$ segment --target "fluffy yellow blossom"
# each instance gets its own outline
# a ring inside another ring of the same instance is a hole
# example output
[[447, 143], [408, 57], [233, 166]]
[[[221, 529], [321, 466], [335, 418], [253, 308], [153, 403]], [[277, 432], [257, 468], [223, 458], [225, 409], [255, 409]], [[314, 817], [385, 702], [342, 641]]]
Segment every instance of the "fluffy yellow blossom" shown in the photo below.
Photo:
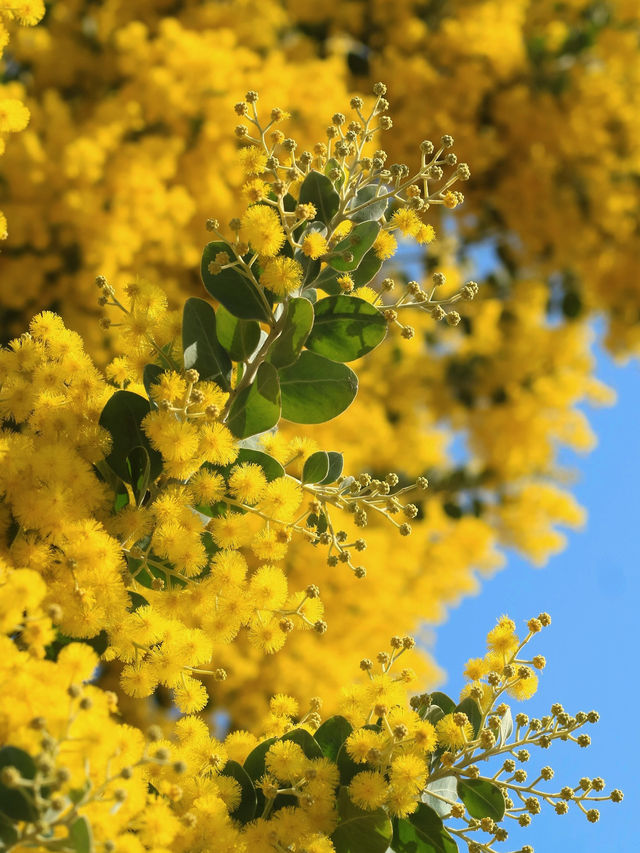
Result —
[[296, 261], [285, 256], [279, 256], [266, 262], [260, 276], [260, 281], [263, 286], [277, 295], [281, 297], [286, 295], [299, 288], [302, 282], [303, 272], [301, 265]]
[[266, 205], [258, 204], [250, 207], [242, 217], [240, 232], [241, 239], [247, 243], [257, 252], [267, 258], [274, 257], [285, 241], [285, 235], [276, 212]]

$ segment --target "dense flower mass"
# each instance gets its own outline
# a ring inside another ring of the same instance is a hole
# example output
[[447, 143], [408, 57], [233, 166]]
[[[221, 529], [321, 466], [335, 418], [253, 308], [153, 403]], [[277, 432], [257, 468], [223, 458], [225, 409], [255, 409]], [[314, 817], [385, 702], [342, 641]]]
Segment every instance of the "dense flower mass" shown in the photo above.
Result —
[[[608, 401], [609, 392], [593, 379], [588, 335], [582, 322], [549, 323], [549, 290], [562, 258], [565, 319], [604, 304], [630, 352], [636, 340], [620, 318], [620, 294], [602, 297], [599, 278], [556, 248], [552, 228], [539, 245], [513, 207], [509, 145], [490, 129], [481, 148], [449, 101], [476, 60], [466, 47], [492, 20], [492, 3], [469, 3], [466, 15], [423, 22], [412, 0], [398, 5], [421, 88], [433, 87], [423, 49], [437, 31], [442, 61], [456, 71], [437, 120], [462, 129], [460, 150], [477, 154], [487, 205], [449, 227], [471, 173], [448, 132], [409, 148], [394, 128], [385, 84], [344, 100], [347, 86], [340, 26], [360, 34], [360, 60], [387, 61], [399, 91], [408, 73], [385, 4], [371, 3], [371, 33], [360, 2], [313, 11], [303, 3], [180, 4], [173, 17], [145, 2], [50, 4], [44, 27], [26, 31], [45, 15], [40, 0], [0, 5], [0, 42], [13, 35], [0, 111], [0, 135], [18, 134], [5, 155], [10, 236], [3, 262], [15, 282], [6, 302], [8, 324], [19, 328], [26, 310], [42, 308], [0, 354], [0, 681], [10, 686], [0, 700], [0, 849], [120, 853], [296, 851], [335, 853], [413, 849], [426, 835], [443, 849], [491, 850], [508, 837], [505, 816], [525, 827], [545, 801], [563, 815], [571, 803], [593, 823], [599, 818], [592, 801], [623, 798], [597, 778], [553, 794], [525, 777], [525, 746], [548, 748], [556, 738], [589, 746], [581, 727], [597, 720], [596, 712], [569, 715], [557, 702], [541, 720], [513, 713], [504, 698], [523, 701], [535, 695], [544, 657], [524, 658], [523, 647], [551, 621], [545, 612], [528, 622], [523, 640], [507, 615], [488, 633], [486, 656], [469, 660], [459, 701], [438, 692], [407, 694], [437, 675], [410, 633], [476, 584], [474, 572], [496, 570], [502, 545], [515, 546], [539, 563], [563, 544], [555, 525], [580, 525], [582, 510], [553, 481], [558, 444], [585, 450], [594, 442], [579, 403]], [[489, 129], [519, 88], [510, 80], [540, 69], [516, 47], [520, 31], [533, 38], [544, 16], [522, 3], [521, 13], [504, 20], [509, 39], [481, 40], [493, 77], [482, 93]], [[521, 253], [498, 244], [503, 265], [482, 289], [465, 275], [464, 248], [484, 234], [485, 216], [521, 236]], [[593, 58], [609, 62], [622, 90], [629, 85], [606, 50], [607, 38], [638, 23], [619, 3], [614, 16], [593, 28]], [[568, 32], [546, 34], [539, 64], [576, 52]], [[238, 101], [236, 89], [245, 80], [257, 80], [290, 109], [264, 109], [255, 89]], [[467, 435], [468, 457], [456, 468], [445, 444], [448, 427]], [[205, 214], [210, 240], [202, 256], [198, 297], [192, 294]], [[80, 302], [91, 277], [96, 281], [99, 312]], [[574, 204], [556, 176], [546, 189]], [[216, 711], [226, 722], [213, 738], [208, 724]], [[596, 177], [577, 157], [578, 183]], [[494, 758], [505, 763], [483, 774], [476, 763]], [[235, 101], [235, 146], [225, 116]], [[630, 230], [620, 238], [622, 255], [634, 247]], [[318, 100], [333, 114], [328, 126], [319, 119]], [[415, 120], [400, 100], [399, 123]], [[57, 63], [52, 49], [68, 50], [69, 62]], [[634, 165], [629, 151], [618, 148], [626, 170]], [[360, 655], [377, 644], [375, 662]], [[531, 279], [516, 275], [524, 259]]]

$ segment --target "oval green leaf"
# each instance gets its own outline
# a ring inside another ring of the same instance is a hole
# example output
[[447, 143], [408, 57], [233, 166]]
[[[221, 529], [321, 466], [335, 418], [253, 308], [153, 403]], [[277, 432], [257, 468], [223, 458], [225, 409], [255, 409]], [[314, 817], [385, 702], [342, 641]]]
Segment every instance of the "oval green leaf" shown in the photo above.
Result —
[[69, 828], [68, 838], [74, 853], [93, 853], [94, 849], [92, 830], [88, 819], [84, 816], [80, 816], [73, 822]]
[[276, 742], [277, 738], [273, 737], [262, 742], [251, 751], [245, 760], [243, 768], [251, 779], [255, 782], [264, 774], [266, 769], [265, 762], [265, 756], [272, 744]]
[[392, 848], [395, 853], [457, 853], [458, 847], [453, 839], [446, 830], [439, 816], [430, 808], [423, 804], [419, 804], [415, 812], [407, 819], [399, 819], [395, 822]]
[[431, 808], [441, 817], [448, 815], [451, 810], [451, 805], [433, 795], [436, 794], [454, 803], [458, 801], [457, 790], [457, 780], [455, 776], [446, 776], [429, 783], [422, 793], [422, 802]]
[[356, 374], [344, 364], [339, 364], [310, 351], [304, 350], [294, 364], [279, 371], [282, 400], [282, 416], [295, 423], [320, 423], [330, 420], [346, 410], [357, 394], [358, 382]]
[[241, 391], [235, 398], [230, 408], [227, 425], [235, 437], [242, 438], [261, 433], [275, 426], [280, 418], [281, 402], [280, 389], [277, 369], [272, 365], [265, 362], [259, 367], [255, 378], [251, 385]]
[[312, 171], [307, 174], [300, 187], [299, 204], [311, 203], [316, 207], [317, 218], [328, 226], [339, 209], [340, 198], [328, 177], [316, 171]]
[[359, 358], [376, 348], [385, 337], [387, 332], [387, 322], [383, 316], [373, 305], [360, 298], [344, 295], [326, 297], [314, 305], [315, 321], [306, 344], [307, 348], [334, 361], [348, 362]]
[[198, 371], [201, 379], [214, 381], [225, 390], [230, 389], [231, 362], [227, 353], [218, 340], [216, 333], [216, 315], [212, 306], [204, 300], [192, 296], [185, 303], [183, 311], [182, 338], [185, 370], [192, 368]]
[[252, 463], [257, 464], [262, 468], [268, 483], [285, 475], [285, 471], [282, 465], [276, 459], [261, 451], [243, 448], [239, 451], [238, 456], [234, 464], [245, 463]]
[[233, 361], [240, 362], [245, 360], [254, 352], [260, 341], [260, 327], [258, 321], [239, 319], [229, 312], [224, 306], [220, 305], [216, 312], [216, 328], [217, 338], [220, 344], [229, 355]]
[[306, 757], [310, 759], [323, 758], [323, 753], [321, 748], [312, 735], [304, 729], [298, 728], [290, 731], [281, 737], [282, 741], [290, 740], [299, 745], [302, 749]]
[[286, 315], [281, 333], [270, 348], [267, 358], [273, 365], [279, 368], [289, 366], [296, 361], [305, 343], [314, 323], [314, 311], [312, 303], [304, 297], [298, 297], [290, 300], [286, 308]]
[[[380, 230], [379, 224], [372, 221], [366, 221], [355, 226], [346, 238], [336, 245], [328, 264], [334, 269], [343, 272], [349, 272], [358, 268], [366, 253], [371, 249]], [[350, 252], [353, 257], [349, 260], [344, 259], [340, 254], [344, 252]]]
[[157, 403], [152, 399], [151, 390], [152, 386], [157, 384], [161, 375], [165, 372], [163, 368], [155, 364], [148, 364], [144, 366], [143, 375], [143, 383], [148, 395], [150, 403], [152, 409], [157, 409]]
[[351, 725], [346, 718], [340, 715], [336, 715], [325, 720], [315, 733], [315, 739], [319, 745], [324, 756], [334, 762], [336, 761], [339, 750], [353, 730]]
[[[370, 249], [364, 256], [357, 268], [349, 273], [355, 288], [366, 286], [373, 280], [379, 271], [382, 265], [382, 260], [378, 258], [374, 249]], [[338, 282], [338, 277], [345, 274], [337, 271], [332, 267], [327, 265], [313, 282], [313, 286], [320, 289], [329, 294], [334, 295], [342, 294], [344, 292]]]
[[[149, 455], [145, 447], [141, 446], [136, 446], [127, 455], [127, 463], [131, 478], [127, 481], [131, 484], [133, 493], [136, 500], [136, 504], [140, 506], [146, 495], [150, 480], [150, 462]], [[118, 497], [122, 494], [119, 490]]]
[[149, 455], [151, 479], [155, 479], [162, 471], [162, 458], [160, 453], [152, 448], [141, 427], [142, 420], [151, 410], [150, 403], [144, 398], [132, 392], [122, 390], [116, 392], [108, 401], [101, 414], [99, 422], [112, 436], [112, 449], [106, 461], [115, 473], [125, 482], [130, 482], [131, 475], [127, 459], [128, 454], [138, 446], [144, 447]]
[[475, 818], [480, 819], [484, 817], [491, 817], [495, 822], [503, 819], [505, 811], [505, 801], [501, 789], [493, 783], [485, 780], [477, 779], [459, 779], [457, 785], [458, 794], [470, 815]]
[[393, 826], [385, 811], [380, 808], [373, 811], [364, 811], [351, 802], [347, 788], [342, 786], [338, 795], [338, 805], [339, 823], [331, 838], [337, 853], [386, 853], [393, 834]]
[[[38, 818], [38, 811], [32, 801], [25, 796], [19, 788], [8, 788], [0, 782], [0, 811], [15, 821], [27, 821], [32, 822]], [[36, 773], [35, 763], [29, 754], [23, 750], [10, 746], [5, 746], [0, 749], [0, 770], [6, 767], [14, 767], [25, 780], [34, 780]], [[33, 790], [29, 789], [30, 795]]]
[[327, 474], [320, 484], [330, 484], [336, 482], [343, 470], [343, 454], [333, 451], [329, 451], [327, 454], [329, 458], [329, 469]]
[[319, 451], [312, 454], [307, 459], [304, 464], [302, 475], [302, 482], [312, 484], [318, 483], [324, 480], [327, 476], [329, 472], [329, 457], [327, 453], [323, 451]]
[[209, 270], [209, 264], [213, 262], [217, 254], [225, 251], [230, 258], [234, 257], [231, 249], [225, 242], [211, 242], [204, 249], [201, 266], [201, 274], [205, 289], [229, 311], [234, 315], [242, 319], [252, 319], [267, 322], [272, 322], [271, 314], [255, 285], [235, 268], [224, 269], [214, 276]]
[[239, 821], [244, 824], [252, 820], [255, 816], [257, 805], [257, 798], [256, 791], [250, 777], [244, 768], [238, 763], [234, 761], [228, 761], [221, 773], [221, 775], [227, 776], [236, 780], [240, 785], [242, 790], [241, 801], [234, 811], [230, 813], [231, 817]]
[[439, 706], [445, 714], [451, 713], [455, 710], [456, 704], [449, 696], [439, 691], [436, 691], [430, 694], [431, 704]]
[[[367, 185], [358, 192], [349, 207], [347, 212], [350, 220], [354, 222], [362, 222], [372, 220], [377, 221], [383, 216], [387, 209], [389, 202], [389, 198], [381, 199], [377, 198], [379, 192], [383, 194], [388, 190], [383, 186]], [[367, 205], [360, 210], [352, 212], [352, 210], [364, 204]]]

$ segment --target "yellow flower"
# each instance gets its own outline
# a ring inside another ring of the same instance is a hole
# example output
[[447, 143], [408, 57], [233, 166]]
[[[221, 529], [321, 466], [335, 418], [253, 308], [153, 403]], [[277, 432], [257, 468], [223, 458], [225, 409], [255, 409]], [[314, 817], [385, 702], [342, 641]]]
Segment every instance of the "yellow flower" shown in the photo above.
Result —
[[284, 694], [277, 694], [270, 699], [270, 712], [276, 716], [283, 716], [294, 717], [298, 712], [298, 702], [294, 698]]
[[453, 751], [463, 748], [471, 738], [473, 734], [473, 728], [468, 720], [462, 726], [455, 722], [453, 713], [443, 716], [436, 724], [436, 731], [439, 745], [443, 746]]
[[400, 208], [392, 216], [390, 225], [392, 229], [399, 229], [405, 236], [413, 236], [417, 234], [422, 224], [419, 218], [415, 212], [409, 208]]
[[255, 504], [264, 490], [267, 483], [266, 477], [262, 468], [258, 465], [254, 463], [243, 463], [233, 468], [230, 474], [228, 482], [231, 494], [241, 502], [247, 504]]
[[260, 274], [260, 282], [263, 286], [279, 296], [284, 296], [291, 292], [296, 290], [301, 286], [303, 277], [303, 270], [300, 264], [296, 261], [285, 256], [279, 256], [266, 262]]
[[265, 171], [267, 156], [259, 147], [252, 146], [243, 148], [238, 153], [238, 155], [244, 172], [248, 175], [257, 175]]
[[2, 99], [0, 102], [0, 133], [18, 132], [24, 129], [27, 125], [29, 121], [30, 115], [29, 111], [23, 103], [16, 99]]
[[349, 736], [346, 741], [346, 749], [349, 756], [357, 763], [365, 763], [370, 750], [375, 749], [380, 749], [383, 742], [383, 738], [381, 734], [372, 730], [363, 728], [354, 730]]
[[388, 794], [388, 784], [383, 773], [375, 771], [363, 771], [354, 776], [349, 785], [349, 794], [352, 801], [361, 808], [374, 810], [384, 804]]
[[506, 656], [511, 656], [516, 650], [519, 644], [519, 640], [515, 633], [515, 623], [505, 615], [498, 620], [498, 624], [487, 634], [487, 641], [489, 649], [494, 652], [501, 653]]
[[296, 743], [290, 740], [283, 740], [275, 743], [270, 747], [265, 757], [265, 765], [268, 771], [282, 782], [292, 782], [300, 778], [303, 774], [307, 759], [301, 747]]
[[328, 250], [327, 240], [319, 232], [311, 232], [305, 236], [302, 242], [302, 253], [314, 260], [325, 254]]
[[394, 236], [388, 231], [381, 230], [374, 242], [373, 247], [376, 256], [381, 260], [386, 260], [392, 257], [396, 252], [398, 244]]
[[428, 770], [424, 760], [420, 757], [409, 753], [395, 757], [391, 763], [390, 778], [391, 784], [396, 791], [404, 791], [415, 794], [423, 788], [425, 784]]
[[538, 685], [538, 678], [531, 668], [527, 667], [522, 667], [528, 674], [524, 677], [519, 676], [509, 683], [507, 692], [516, 699], [521, 701], [528, 700], [536, 693]]
[[244, 242], [250, 244], [254, 250], [265, 257], [274, 257], [285, 241], [285, 234], [277, 213], [268, 206], [261, 204], [255, 204], [247, 210], [241, 220], [240, 236]]
[[418, 244], [423, 245], [431, 243], [435, 238], [436, 234], [434, 229], [431, 225], [425, 224], [420, 224], [420, 226], [413, 236], [414, 239]]

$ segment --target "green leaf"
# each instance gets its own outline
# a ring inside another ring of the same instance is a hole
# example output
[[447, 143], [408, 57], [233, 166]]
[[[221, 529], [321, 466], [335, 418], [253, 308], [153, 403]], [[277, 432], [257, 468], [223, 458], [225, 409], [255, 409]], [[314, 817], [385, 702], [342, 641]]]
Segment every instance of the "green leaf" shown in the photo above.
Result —
[[[15, 821], [28, 821], [32, 822], [38, 818], [38, 812], [31, 800], [26, 797], [19, 788], [8, 788], [0, 782], [0, 811]], [[0, 770], [6, 767], [14, 767], [25, 780], [34, 780], [36, 773], [36, 767], [34, 761], [27, 752], [12, 746], [5, 746], [0, 749]]]
[[77, 818], [69, 828], [68, 842], [70, 842], [75, 853], [93, 853], [94, 849], [93, 839], [91, 827], [87, 818], [83, 816]]
[[317, 211], [317, 218], [328, 226], [339, 209], [340, 198], [329, 178], [316, 171], [312, 171], [307, 174], [300, 187], [299, 200], [300, 204], [312, 203]]
[[296, 361], [305, 343], [314, 323], [314, 311], [312, 303], [304, 297], [298, 297], [290, 300], [286, 308], [287, 312], [282, 331], [269, 350], [267, 358], [274, 366], [279, 368], [289, 366]]
[[[128, 481], [131, 485], [137, 505], [140, 506], [146, 495], [150, 480], [150, 460], [149, 455], [145, 447], [141, 446], [136, 446], [126, 456], [130, 477]], [[119, 499], [123, 499], [119, 490], [116, 497], [116, 506], [118, 505]], [[128, 494], [127, 499], [124, 505], [128, 504]]]
[[381, 808], [371, 811], [364, 811], [351, 802], [347, 787], [341, 787], [338, 796], [338, 807], [339, 823], [331, 838], [337, 853], [386, 853], [393, 834], [393, 826], [385, 811]]
[[457, 705], [455, 711], [465, 713], [467, 716], [473, 728], [473, 739], [477, 738], [482, 722], [482, 713], [477, 702], [472, 697], [467, 697]]
[[353, 729], [347, 719], [340, 715], [336, 715], [325, 720], [315, 733], [315, 740], [319, 745], [325, 757], [334, 762], [336, 761], [338, 753], [348, 736], [352, 733]]
[[357, 297], [338, 295], [325, 298], [317, 302], [314, 307], [315, 319], [313, 327], [307, 341], [307, 348], [334, 361], [348, 362], [359, 358], [376, 348], [385, 337], [387, 332], [387, 322], [380, 312], [368, 302]]
[[260, 324], [254, 320], [245, 320], [237, 318], [221, 304], [216, 311], [216, 331], [218, 340], [221, 345], [229, 354], [232, 360], [238, 362], [244, 361], [254, 352], [260, 341]]
[[323, 758], [323, 753], [321, 748], [312, 735], [307, 731], [300, 728], [296, 728], [283, 735], [281, 739], [282, 741], [290, 740], [299, 745], [308, 759]]
[[201, 379], [214, 381], [225, 390], [230, 390], [231, 362], [226, 351], [220, 344], [216, 335], [216, 315], [212, 306], [204, 300], [192, 296], [185, 303], [183, 311], [182, 336], [185, 369], [193, 368], [197, 370]]
[[344, 171], [340, 163], [334, 158], [330, 158], [326, 163], [324, 169], [324, 173], [328, 178], [331, 172], [335, 170], [339, 171], [340, 175], [334, 180], [332, 182], [337, 189], [340, 189], [344, 183], [345, 177]]
[[307, 459], [304, 464], [302, 475], [302, 482], [313, 484], [323, 481], [327, 476], [329, 472], [329, 457], [327, 453], [323, 451], [319, 451], [312, 454]]
[[151, 390], [152, 386], [157, 384], [161, 375], [165, 372], [163, 368], [155, 364], [148, 364], [144, 366], [143, 375], [143, 383], [148, 395], [151, 406], [152, 409], [157, 409], [157, 404], [153, 399], [151, 395]]
[[230, 247], [225, 242], [211, 242], [204, 249], [201, 267], [201, 274], [205, 289], [229, 311], [234, 315], [242, 319], [252, 319], [267, 322], [272, 322], [271, 314], [254, 283], [239, 272], [238, 268], [223, 269], [220, 273], [214, 275], [207, 269], [218, 253], [225, 252], [233, 261], [234, 255]]
[[427, 785], [422, 794], [422, 801], [432, 809], [441, 817], [448, 815], [451, 810], [451, 806], [447, 803], [433, 796], [430, 792], [437, 794], [453, 802], [458, 802], [457, 789], [457, 780], [455, 776], [451, 775], [435, 780]]
[[282, 397], [282, 416], [295, 423], [320, 423], [330, 420], [345, 411], [356, 396], [358, 385], [357, 375], [345, 365], [336, 363], [309, 351], [303, 351], [298, 361], [294, 364], [279, 371]]
[[10, 848], [15, 845], [18, 839], [18, 835], [15, 822], [0, 812], [0, 849]]
[[276, 459], [261, 451], [243, 448], [239, 451], [238, 456], [234, 464], [245, 463], [254, 463], [260, 465], [268, 482], [270, 482], [285, 475], [285, 471], [282, 465]]
[[[357, 288], [367, 285], [373, 280], [380, 269], [383, 262], [377, 256], [374, 249], [370, 249], [364, 256], [362, 260], [356, 269], [351, 271], [349, 274], [354, 283], [354, 287]], [[327, 265], [313, 282], [313, 286], [322, 290], [332, 295], [338, 295], [344, 293], [338, 282], [338, 277], [345, 274], [335, 270], [331, 266]]]
[[244, 824], [252, 820], [255, 816], [257, 805], [257, 798], [256, 791], [250, 777], [244, 768], [239, 763], [229, 760], [220, 774], [226, 776], [233, 778], [240, 784], [242, 791], [241, 800], [239, 804], [233, 812], [231, 812], [231, 817], [239, 821]]
[[272, 365], [265, 362], [259, 367], [255, 378], [251, 385], [241, 391], [235, 398], [231, 406], [227, 422], [227, 426], [236, 437], [243, 438], [264, 432], [277, 424], [280, 417], [281, 405], [281, 398], [277, 369]]
[[[328, 262], [333, 269], [343, 272], [349, 272], [357, 268], [365, 255], [371, 249], [380, 230], [380, 226], [376, 222], [368, 221], [356, 225], [346, 237], [336, 245]], [[348, 261], [341, 257], [342, 252], [349, 252], [353, 255], [352, 260]]]
[[337, 753], [336, 764], [340, 774], [340, 781], [341, 785], [348, 785], [354, 776], [363, 769], [367, 769], [365, 765], [357, 764], [349, 755], [346, 748], [346, 743], [342, 743]]
[[[373, 201], [377, 196], [379, 191], [383, 194], [387, 192], [386, 187], [379, 187], [375, 185], [367, 185], [358, 192], [349, 207], [347, 214], [350, 220], [354, 222], [362, 222], [372, 220], [378, 220], [383, 216], [387, 209], [389, 202], [389, 198]], [[372, 202], [367, 207], [355, 212], [351, 212], [352, 209], [357, 207], [367, 202]]]
[[336, 482], [343, 470], [343, 456], [341, 453], [333, 451], [328, 451], [329, 463], [329, 469], [327, 474], [320, 484], [330, 484]]
[[436, 691], [430, 694], [431, 704], [439, 706], [445, 714], [451, 713], [455, 710], [456, 704], [450, 697], [443, 693], [438, 691]]
[[276, 742], [277, 738], [273, 737], [262, 742], [251, 751], [245, 760], [243, 768], [251, 779], [255, 782], [264, 774], [266, 769], [265, 762], [265, 756], [272, 744]]
[[407, 819], [399, 819], [394, 822], [394, 831], [392, 848], [395, 853], [457, 853], [458, 847], [453, 839], [446, 830], [439, 816], [427, 805], [419, 804], [416, 811]]
[[501, 790], [498, 786], [491, 782], [479, 779], [458, 779], [457, 788], [458, 794], [470, 815], [475, 818], [491, 817], [494, 821], [499, 821], [503, 818], [505, 811], [505, 801]]
[[141, 446], [146, 449], [150, 460], [150, 479], [154, 479], [162, 472], [162, 458], [160, 453], [152, 448], [141, 427], [142, 420], [150, 411], [150, 403], [144, 398], [132, 392], [122, 390], [116, 392], [108, 401], [101, 414], [99, 424], [110, 432], [112, 440], [112, 449], [106, 461], [116, 474], [125, 482], [130, 482], [130, 473], [127, 456], [134, 448]]

